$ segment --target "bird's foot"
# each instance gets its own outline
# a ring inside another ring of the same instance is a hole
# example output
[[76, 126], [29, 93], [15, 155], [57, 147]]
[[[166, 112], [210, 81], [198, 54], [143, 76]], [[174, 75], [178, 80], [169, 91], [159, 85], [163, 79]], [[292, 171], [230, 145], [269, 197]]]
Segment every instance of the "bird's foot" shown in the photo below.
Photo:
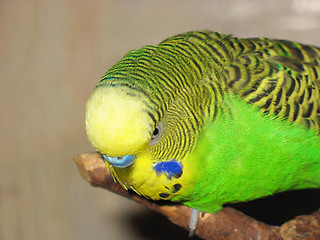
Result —
[[195, 209], [192, 209], [189, 221], [189, 237], [192, 237], [194, 234], [198, 224], [200, 211]]

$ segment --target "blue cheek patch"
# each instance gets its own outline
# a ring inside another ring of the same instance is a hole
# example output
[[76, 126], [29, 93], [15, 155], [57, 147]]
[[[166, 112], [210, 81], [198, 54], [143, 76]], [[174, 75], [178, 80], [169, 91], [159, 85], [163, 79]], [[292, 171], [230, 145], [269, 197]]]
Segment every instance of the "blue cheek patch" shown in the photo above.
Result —
[[153, 167], [155, 170], [158, 176], [162, 174], [164, 174], [171, 178], [172, 177], [179, 178], [182, 174], [183, 167], [181, 162], [179, 162], [175, 159], [168, 161], [164, 161], [156, 163], [155, 164]]

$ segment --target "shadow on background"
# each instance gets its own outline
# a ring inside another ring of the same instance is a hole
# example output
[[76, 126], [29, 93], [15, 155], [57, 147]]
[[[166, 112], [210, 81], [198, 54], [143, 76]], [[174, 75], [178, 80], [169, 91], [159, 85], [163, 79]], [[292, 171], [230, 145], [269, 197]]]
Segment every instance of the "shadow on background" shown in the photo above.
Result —
[[310, 214], [316, 211], [320, 208], [320, 193], [319, 189], [309, 189], [303, 190], [291, 191], [277, 194], [273, 196], [255, 200], [249, 202], [233, 204], [228, 206], [232, 207], [258, 220], [266, 223], [270, 225], [280, 225], [287, 221], [292, 219], [299, 215], [303, 215]]
[[191, 238], [188, 237], [188, 232], [184, 229], [170, 222], [168, 218], [158, 213], [148, 209], [142, 213], [132, 214], [126, 218], [127, 223], [125, 224], [132, 228], [131, 232], [135, 232], [137, 237], [139, 236], [143, 239], [164, 240], [162, 239], [171, 240], [184, 239], [197, 240], [201, 240], [196, 235]]

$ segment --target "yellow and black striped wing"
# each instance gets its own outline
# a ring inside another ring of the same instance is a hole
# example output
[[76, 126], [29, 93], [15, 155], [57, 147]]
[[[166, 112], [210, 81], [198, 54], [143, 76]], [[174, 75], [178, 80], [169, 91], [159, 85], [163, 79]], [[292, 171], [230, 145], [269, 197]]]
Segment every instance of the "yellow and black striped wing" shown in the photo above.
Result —
[[239, 48], [251, 48], [249, 52], [239, 55], [232, 64], [226, 67], [226, 71], [229, 91], [236, 93], [246, 101], [259, 107], [262, 111], [271, 115], [275, 115], [306, 126], [316, 128], [319, 132], [320, 128], [320, 98], [319, 94], [320, 80], [320, 50], [319, 48], [287, 41], [280, 40], [260, 39], [233, 39], [235, 45]]

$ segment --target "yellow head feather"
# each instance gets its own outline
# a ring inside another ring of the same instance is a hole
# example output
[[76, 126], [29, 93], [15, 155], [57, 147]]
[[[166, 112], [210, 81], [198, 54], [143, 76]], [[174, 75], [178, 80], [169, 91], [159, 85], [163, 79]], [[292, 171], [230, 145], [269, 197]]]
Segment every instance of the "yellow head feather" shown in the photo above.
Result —
[[149, 116], [146, 111], [146, 105], [141, 95], [137, 95], [135, 90], [132, 95], [132, 90], [125, 87], [111, 87], [101, 86], [96, 88], [87, 103], [86, 110], [86, 128], [88, 137], [96, 149], [102, 153], [112, 157], [120, 157], [124, 155], [134, 155], [145, 147], [150, 140], [152, 132], [153, 125]]

